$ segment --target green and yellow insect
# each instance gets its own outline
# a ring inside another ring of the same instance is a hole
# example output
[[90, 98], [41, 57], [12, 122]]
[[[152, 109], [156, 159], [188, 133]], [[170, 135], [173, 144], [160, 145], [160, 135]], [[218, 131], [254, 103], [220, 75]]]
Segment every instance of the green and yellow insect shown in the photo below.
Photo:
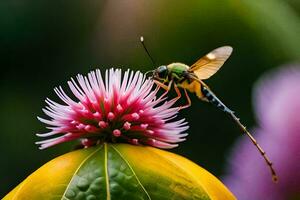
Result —
[[228, 46], [224, 46], [216, 49], [204, 56], [191, 66], [181, 63], [172, 63], [168, 65], [163, 65], [152, 71], [153, 74], [152, 77], [155, 81], [155, 83], [167, 91], [169, 91], [173, 84], [178, 96], [178, 100], [181, 96], [178, 87], [183, 88], [188, 102], [187, 105], [181, 106], [181, 109], [188, 108], [191, 104], [191, 102], [187, 92], [188, 91], [196, 94], [198, 98], [204, 101], [210, 102], [212, 103], [222, 110], [228, 113], [234, 113], [230, 109], [223, 104], [209, 88], [202, 80], [207, 79], [217, 72], [232, 53], [232, 47]]
[[[226, 113], [229, 114], [242, 130], [250, 139], [255, 146], [263, 157], [269, 167], [274, 181], [277, 181], [277, 176], [270, 160], [266, 155], [265, 151], [262, 149], [255, 139], [241, 122], [231, 109], [228, 108], [212, 91], [203, 81], [204, 80], [209, 78], [217, 72], [222, 66], [232, 53], [232, 47], [228, 46], [223, 46], [212, 51], [201, 58], [197, 62], [190, 66], [182, 63], [172, 63], [168, 65], [163, 65], [154, 70], [150, 71], [152, 74], [152, 78], [156, 84], [165, 90], [164, 96], [170, 91], [173, 85], [177, 95], [174, 100], [177, 101], [181, 96], [179, 88], [183, 88], [187, 100], [187, 104], [180, 107], [182, 109], [189, 107], [191, 105], [191, 101], [188, 95], [188, 91], [192, 93], [195, 93], [198, 98], [204, 101], [211, 103]], [[147, 53], [150, 57], [152, 61], [152, 59], [143, 42], [143, 38], [141, 38], [142, 43]]]

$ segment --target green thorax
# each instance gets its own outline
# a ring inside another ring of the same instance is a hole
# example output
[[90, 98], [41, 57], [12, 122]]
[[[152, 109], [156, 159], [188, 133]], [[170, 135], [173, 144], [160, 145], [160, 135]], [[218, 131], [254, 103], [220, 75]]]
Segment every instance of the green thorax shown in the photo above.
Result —
[[170, 77], [171, 75], [170, 79], [171, 78], [175, 81], [180, 81], [184, 79], [185, 78], [184, 76], [189, 68], [189, 66], [182, 63], [172, 63], [167, 66], [167, 67], [169, 71]]

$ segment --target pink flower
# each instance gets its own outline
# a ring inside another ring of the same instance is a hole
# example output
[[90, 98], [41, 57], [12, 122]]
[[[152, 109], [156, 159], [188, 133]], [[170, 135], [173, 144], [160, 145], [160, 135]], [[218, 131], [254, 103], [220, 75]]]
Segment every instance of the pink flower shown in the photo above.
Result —
[[257, 116], [259, 127], [254, 129], [255, 135], [259, 143], [263, 146], [273, 163], [279, 178], [279, 182], [275, 184], [272, 180], [267, 168], [261, 157], [257, 153], [251, 143], [244, 138], [238, 142], [231, 156], [228, 171], [228, 175], [225, 180], [228, 186], [238, 199], [247, 200], [251, 200], [255, 199], [260, 200], [269, 199], [274, 200], [299, 199], [300, 195], [300, 95], [300, 65], [286, 66], [280, 69], [267, 74], [258, 83], [254, 91], [254, 106]]
[[186, 119], [174, 120], [179, 110], [178, 106], [171, 108], [175, 101], [165, 101], [165, 97], [157, 98], [158, 87], [152, 92], [154, 84], [152, 80], [147, 78], [141, 73], [128, 70], [123, 75], [120, 69], [111, 69], [105, 71], [105, 79], [102, 79], [101, 70], [91, 71], [87, 76], [77, 75], [77, 82], [72, 78], [68, 83], [69, 87], [77, 100], [75, 101], [68, 96], [61, 87], [55, 88], [55, 92], [65, 104], [63, 105], [55, 102], [47, 98], [45, 102], [49, 105], [42, 111], [52, 119], [45, 119], [38, 117], [40, 121], [48, 125], [49, 132], [36, 135], [42, 137], [52, 137], [35, 143], [40, 145], [40, 150], [63, 142], [80, 139], [82, 144], [86, 147], [93, 145], [100, 142], [128, 142], [134, 144], [140, 144], [149, 145], [161, 148], [173, 148], [178, 146], [177, 143], [185, 140], [186, 133], [181, 133], [188, 129]]

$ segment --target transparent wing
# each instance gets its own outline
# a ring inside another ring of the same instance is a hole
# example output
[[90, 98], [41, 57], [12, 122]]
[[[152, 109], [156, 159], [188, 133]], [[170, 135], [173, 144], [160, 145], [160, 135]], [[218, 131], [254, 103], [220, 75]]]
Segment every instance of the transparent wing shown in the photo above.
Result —
[[203, 57], [201, 58], [194, 64], [189, 68], [189, 71], [195, 73], [197, 77], [201, 80], [207, 79], [217, 72], [232, 53], [232, 47], [228, 46], [223, 46], [212, 51]]

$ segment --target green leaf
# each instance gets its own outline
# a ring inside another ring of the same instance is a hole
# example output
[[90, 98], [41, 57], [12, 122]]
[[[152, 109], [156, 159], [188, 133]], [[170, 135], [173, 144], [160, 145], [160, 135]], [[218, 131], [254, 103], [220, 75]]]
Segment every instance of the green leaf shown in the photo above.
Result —
[[75, 200], [84, 199], [104, 199], [107, 195], [107, 188], [109, 188], [107, 184], [107, 169], [105, 165], [105, 153], [103, 150], [103, 146], [96, 148], [96, 150], [91, 152], [82, 162], [78, 167], [74, 174], [63, 195], [63, 199], [77, 199]]
[[150, 147], [135, 146], [126, 144], [105, 144], [90, 148], [74, 151], [59, 157], [47, 163], [28, 177], [18, 186], [7, 195], [3, 200], [14, 199], [50, 199], [77, 200], [86, 199], [91, 200], [128, 199], [132, 200], [139, 199], [158, 199], [162, 200], [173, 199], [187, 199], [216, 200], [220, 199], [225, 200], [231, 200], [235, 198], [225, 186], [217, 179], [205, 170], [188, 160], [182, 157], [172, 153]]

